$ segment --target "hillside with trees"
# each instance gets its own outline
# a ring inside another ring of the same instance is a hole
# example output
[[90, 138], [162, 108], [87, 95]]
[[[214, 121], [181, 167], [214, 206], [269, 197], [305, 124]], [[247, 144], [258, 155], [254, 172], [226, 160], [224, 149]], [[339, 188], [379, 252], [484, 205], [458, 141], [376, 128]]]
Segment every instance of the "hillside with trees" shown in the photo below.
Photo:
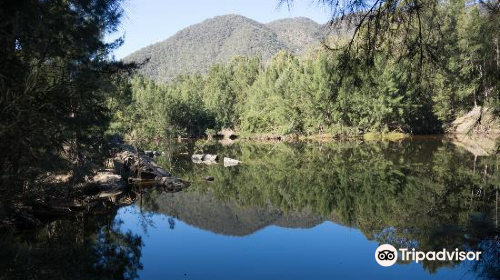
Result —
[[291, 53], [299, 55], [304, 54], [307, 50], [307, 48], [317, 45], [328, 33], [329, 28], [325, 25], [321, 25], [310, 19], [305, 17], [300, 17], [296, 18], [289, 18], [277, 20], [266, 24], [269, 28], [275, 32], [279, 41], [286, 46], [286, 50], [290, 51]]
[[[294, 51], [281, 50], [267, 59], [278, 47], [257, 56], [238, 56], [226, 63], [213, 64], [206, 73], [202, 70], [207, 64], [201, 64], [199, 73], [179, 76], [166, 84], [158, 84], [154, 80], [169, 81], [170, 75], [157, 73], [146, 75], [143, 68], [132, 82], [132, 99], [129, 104], [132, 112], [123, 114], [136, 116], [125, 122], [131, 125], [126, 128], [137, 135], [163, 136], [166, 131], [185, 136], [202, 136], [204, 132], [230, 128], [242, 134], [303, 135], [327, 134], [340, 136], [395, 131], [412, 134], [442, 133], [450, 130], [452, 121], [478, 106], [497, 117], [500, 101], [500, 73], [499, 28], [499, 17], [489, 12], [482, 4], [472, 5], [462, 0], [450, 0], [420, 11], [418, 17], [409, 17], [404, 29], [392, 18], [380, 18], [380, 29], [393, 27], [391, 34], [381, 33], [380, 37], [372, 37], [373, 24], [363, 20], [353, 33], [352, 40], [346, 37], [328, 41], [325, 49], [317, 48], [303, 56]], [[305, 18], [276, 21], [267, 25], [279, 35], [270, 36], [292, 49], [300, 49], [292, 44], [305, 45], [315, 37], [317, 26]], [[302, 26], [304, 32], [313, 33], [312, 37], [302, 36], [295, 26]], [[118, 131], [124, 128], [124, 121], [118, 121], [114, 127]], [[181, 59], [188, 65], [201, 62], [195, 59]], [[213, 23], [236, 17], [230, 16], [207, 21]], [[192, 28], [175, 35], [192, 34]], [[197, 45], [200, 39], [194, 37], [191, 45]], [[164, 59], [178, 59], [181, 57], [168, 55]], [[479, 115], [475, 123], [487, 120]], [[146, 69], [158, 60], [151, 59]], [[208, 22], [193, 29], [206, 27]], [[388, 40], [381, 40], [382, 36], [390, 36]], [[158, 65], [156, 71], [165, 69]]]
[[263, 24], [239, 15], [226, 15], [212, 18], [186, 28], [180, 31], [170, 38], [137, 51], [125, 58], [125, 62], [135, 62], [142, 64], [139, 72], [144, 76], [160, 82], [167, 82], [181, 74], [193, 74], [200, 71], [205, 74], [212, 64], [226, 63], [236, 56], [260, 57], [265, 61], [269, 59], [280, 50], [287, 50], [295, 54], [302, 54], [310, 47], [319, 45], [323, 38], [325, 27], [309, 19], [303, 18], [298, 18], [279, 20], [267, 24]]

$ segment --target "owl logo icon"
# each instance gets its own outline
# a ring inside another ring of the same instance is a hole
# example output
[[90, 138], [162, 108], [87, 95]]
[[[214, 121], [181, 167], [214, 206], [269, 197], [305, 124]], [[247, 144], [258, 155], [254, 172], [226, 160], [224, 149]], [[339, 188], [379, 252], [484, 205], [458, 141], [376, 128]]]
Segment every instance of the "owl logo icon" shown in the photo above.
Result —
[[375, 258], [378, 264], [385, 267], [392, 266], [395, 262], [396, 264], [398, 253], [397, 255], [397, 250], [391, 245], [387, 244], [383, 244], [378, 247], [375, 253]]

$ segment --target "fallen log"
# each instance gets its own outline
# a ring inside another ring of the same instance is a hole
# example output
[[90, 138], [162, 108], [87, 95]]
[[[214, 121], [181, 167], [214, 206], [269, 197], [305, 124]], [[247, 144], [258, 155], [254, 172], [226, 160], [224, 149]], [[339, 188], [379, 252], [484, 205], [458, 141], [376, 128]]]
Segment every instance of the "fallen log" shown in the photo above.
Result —
[[138, 153], [131, 147], [127, 146], [124, 146], [122, 151], [115, 156], [115, 160], [123, 164], [122, 166], [123, 170], [134, 175], [135, 178], [129, 178], [129, 183], [135, 184], [150, 181], [154, 181], [158, 184], [177, 191], [189, 187], [190, 183], [179, 178], [173, 176], [155, 163], [152, 159], [144, 154]]

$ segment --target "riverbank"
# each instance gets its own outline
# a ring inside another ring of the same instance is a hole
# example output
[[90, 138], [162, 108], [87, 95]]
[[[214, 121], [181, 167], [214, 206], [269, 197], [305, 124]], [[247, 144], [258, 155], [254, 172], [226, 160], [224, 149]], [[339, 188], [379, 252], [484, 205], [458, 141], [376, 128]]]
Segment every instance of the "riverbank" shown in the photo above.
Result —
[[[322, 133], [305, 135], [297, 134], [253, 133], [234, 131], [230, 129], [223, 129], [214, 136], [226, 144], [230, 144], [232, 140], [239, 139], [268, 142], [277, 142], [282, 141], [286, 142], [307, 141], [382, 141], [399, 141], [416, 137], [433, 137], [434, 135], [443, 136], [449, 139], [457, 145], [465, 148], [475, 155], [489, 155], [498, 153], [500, 134], [500, 120], [495, 108], [476, 106], [470, 111], [457, 118], [451, 123], [443, 125], [443, 133], [439, 134], [413, 134], [400, 131], [376, 132], [378, 131], [366, 132], [353, 128], [345, 128], [341, 130], [343, 132], [329, 133]], [[210, 134], [209, 138], [213, 138]]]
[[[138, 152], [130, 146], [122, 144], [112, 147], [111, 156], [102, 167], [88, 175], [84, 183], [73, 186], [63, 187], [59, 184], [48, 185], [44, 188], [37, 191], [20, 194], [0, 203], [0, 227], [14, 227], [22, 229], [36, 228], [57, 219], [71, 218], [81, 213], [92, 214], [103, 214], [117, 207], [133, 204], [145, 189], [154, 187], [166, 192], [177, 192], [189, 187], [190, 183], [172, 175], [154, 163], [153, 159], [144, 153]], [[60, 176], [55, 176], [52, 182], [61, 182]]]
[[[78, 184], [72, 184], [70, 179], [73, 173], [49, 174], [45, 177], [44, 186], [37, 191], [29, 191], [9, 198], [0, 202], [0, 226], [13, 226], [23, 228], [30, 228], [39, 226], [54, 219], [64, 217], [71, 217], [79, 213], [101, 213], [112, 208], [133, 203], [144, 187], [158, 187], [167, 192], [175, 192], [188, 187], [189, 183], [173, 176], [154, 163], [153, 156], [138, 152], [129, 145], [115, 143], [109, 147], [109, 157], [103, 164], [92, 162], [93, 168], [87, 172], [85, 182]], [[223, 130], [214, 138], [224, 145], [230, 145], [239, 140], [262, 142], [323, 142], [344, 141], [356, 143], [379, 141], [397, 142], [414, 139], [423, 139], [439, 137], [443, 137], [455, 145], [461, 147], [475, 156], [499, 155], [500, 123], [492, 109], [477, 107], [471, 111], [459, 118], [450, 125], [444, 134], [436, 135], [413, 135], [396, 131], [383, 133], [377, 132], [370, 132], [366, 133], [353, 129], [345, 129], [343, 133], [327, 133], [307, 135], [290, 134], [286, 135], [270, 134], [256, 134], [240, 133], [227, 129]], [[154, 141], [160, 143], [161, 139]], [[184, 139], [179, 138], [181, 143]], [[135, 188], [140, 185], [139, 189]]]

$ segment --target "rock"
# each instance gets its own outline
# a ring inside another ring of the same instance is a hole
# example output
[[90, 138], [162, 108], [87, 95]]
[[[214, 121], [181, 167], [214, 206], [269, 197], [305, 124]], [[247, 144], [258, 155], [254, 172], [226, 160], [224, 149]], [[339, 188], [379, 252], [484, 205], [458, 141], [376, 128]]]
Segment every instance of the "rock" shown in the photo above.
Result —
[[224, 139], [218, 141], [218, 143], [222, 145], [223, 146], [230, 146], [234, 144], [234, 141], [233, 140], [224, 138]]
[[237, 138], [237, 137], [232, 129], [228, 128], [223, 128], [218, 134], [223, 136], [223, 139], [228, 139], [233, 140]]
[[147, 150], [143, 152], [145, 153], [144, 154], [149, 157], [152, 158], [159, 156], [164, 154], [165, 153], [154, 150], [152, 151]]
[[194, 163], [201, 164], [201, 163], [206, 164], [213, 164], [217, 163], [218, 159], [218, 157], [217, 155], [209, 154], [193, 154], [191, 158]]
[[160, 179], [161, 184], [166, 187], [170, 190], [175, 191], [179, 191], [186, 188], [190, 186], [190, 183], [179, 178], [173, 177], [164, 177]]
[[224, 158], [224, 167], [227, 167], [239, 165], [242, 162], [238, 160], [225, 157]]
[[96, 195], [100, 198], [105, 198], [114, 197], [122, 193], [126, 186], [126, 183], [122, 176], [111, 171], [100, 171], [92, 178], [92, 182], [85, 187], [83, 191], [87, 195]]
[[[111, 188], [120, 189], [124, 188], [126, 184], [121, 175], [108, 171], [101, 171], [96, 174], [91, 180], [93, 184], [96, 184], [102, 187], [106, 187]], [[90, 191], [92, 190], [87, 190]]]
[[476, 123], [480, 118], [482, 113], [482, 109], [479, 105], [473, 108], [473, 109], [463, 116], [456, 119], [452, 124], [455, 133], [464, 134], [469, 133], [473, 128]]
[[204, 155], [202, 154], [193, 154], [191, 158], [194, 163], [202, 163], [203, 161], [203, 159]]
[[472, 110], [468, 112], [464, 115], [456, 119], [446, 131], [450, 133], [463, 134], [500, 134], [500, 118], [498, 118], [494, 112], [494, 109], [486, 107], [476, 106]]
[[204, 158], [203, 156], [203, 161], [212, 161], [214, 162], [218, 160], [218, 156], [217, 155], [205, 154]]
[[214, 177], [212, 176], [207, 176], [203, 177], [205, 179], [203, 180], [210, 181], [214, 181]]
[[[123, 145], [122, 148], [123, 151], [115, 156], [115, 159], [123, 165], [122, 171], [129, 172], [137, 176], [136, 178], [129, 178], [129, 181], [134, 184], [150, 183], [151, 181], [155, 181], [156, 185], [160, 185], [176, 191], [189, 187], [190, 183], [179, 178], [174, 177], [169, 173], [155, 163], [151, 158], [146, 156], [143, 154], [138, 154], [133, 147]], [[156, 151], [147, 151], [151, 155], [160, 154]]]
[[111, 189], [109, 190], [103, 190], [103, 191], [99, 193], [98, 197], [101, 198], [106, 198], [115, 197], [123, 193], [123, 190], [119, 189]]

